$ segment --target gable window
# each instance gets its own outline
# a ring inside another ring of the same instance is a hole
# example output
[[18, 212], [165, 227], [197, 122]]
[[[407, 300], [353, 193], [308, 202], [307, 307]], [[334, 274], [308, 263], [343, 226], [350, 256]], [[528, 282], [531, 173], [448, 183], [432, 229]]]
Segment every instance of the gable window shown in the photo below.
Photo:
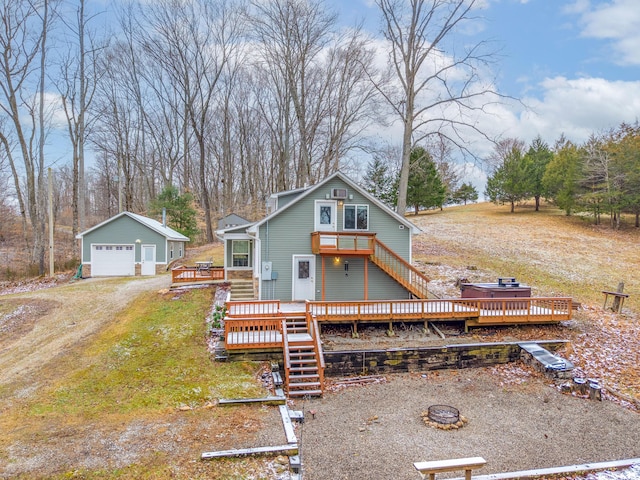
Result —
[[232, 240], [232, 263], [233, 267], [249, 267], [249, 240]]
[[369, 205], [344, 205], [344, 230], [368, 230], [368, 219]]

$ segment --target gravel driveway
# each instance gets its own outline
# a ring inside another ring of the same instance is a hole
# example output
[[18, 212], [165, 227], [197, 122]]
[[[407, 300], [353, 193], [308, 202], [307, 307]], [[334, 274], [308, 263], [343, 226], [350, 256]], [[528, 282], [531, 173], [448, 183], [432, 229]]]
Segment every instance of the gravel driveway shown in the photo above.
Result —
[[[419, 479], [412, 462], [482, 455], [489, 463], [477, 473], [484, 474], [640, 457], [640, 415], [609, 401], [596, 402], [559, 393], [545, 378], [527, 375], [523, 378], [506, 377], [500, 368], [429, 373], [425, 378], [419, 374], [388, 375], [386, 383], [348, 388], [336, 393], [327, 393], [324, 398], [296, 402], [295, 408], [306, 410], [306, 420], [298, 434], [301, 438], [304, 478], [309, 480], [370, 479]], [[470, 421], [460, 430], [445, 431], [426, 426], [419, 415], [433, 404], [446, 404], [454, 406]], [[308, 412], [315, 409], [315, 420]]]

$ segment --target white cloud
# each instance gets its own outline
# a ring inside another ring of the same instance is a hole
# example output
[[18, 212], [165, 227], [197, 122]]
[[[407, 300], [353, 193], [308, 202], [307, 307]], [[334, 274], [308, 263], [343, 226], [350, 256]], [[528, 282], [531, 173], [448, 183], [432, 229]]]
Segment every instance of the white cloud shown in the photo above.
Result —
[[580, 14], [581, 18], [582, 30], [581, 35], [590, 38], [609, 40], [615, 55], [614, 61], [624, 65], [640, 65], [640, 11], [638, 0], [615, 0], [611, 2], [592, 7], [588, 2], [576, 2], [574, 12]]
[[634, 122], [640, 110], [640, 81], [612, 81], [601, 78], [568, 79], [564, 77], [546, 78], [540, 85], [544, 91], [541, 98], [527, 98], [523, 101], [532, 108], [521, 113], [519, 121], [520, 137], [529, 141], [539, 134], [548, 142], [552, 143], [563, 133], [570, 139], [576, 142], [582, 142], [592, 134], [617, 126], [623, 122]]

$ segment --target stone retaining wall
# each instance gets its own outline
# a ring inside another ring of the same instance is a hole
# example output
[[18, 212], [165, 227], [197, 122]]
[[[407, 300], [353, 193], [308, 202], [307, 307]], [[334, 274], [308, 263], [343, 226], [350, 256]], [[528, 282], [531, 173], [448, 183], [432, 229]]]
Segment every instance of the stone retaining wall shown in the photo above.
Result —
[[[517, 342], [461, 344], [436, 347], [404, 348], [379, 350], [324, 351], [325, 376], [364, 375], [407, 372], [417, 372], [430, 370], [484, 367], [516, 361], [520, 359], [521, 349]], [[282, 363], [282, 352], [279, 348], [267, 352], [245, 351], [227, 351], [227, 360], [232, 361], [259, 361], [270, 360]], [[535, 342], [551, 351], [556, 351], [568, 342], [563, 340], [541, 341]]]
[[[521, 349], [517, 342], [510, 343], [491, 343], [451, 345], [440, 347], [401, 348], [397, 349], [357, 351], [324, 351], [325, 367], [325, 376], [366, 375], [405, 372], [418, 372], [422, 371], [455, 368], [454, 369], [484, 367], [516, 361], [520, 358]], [[567, 341], [541, 341], [536, 343], [553, 352], [563, 346]]]

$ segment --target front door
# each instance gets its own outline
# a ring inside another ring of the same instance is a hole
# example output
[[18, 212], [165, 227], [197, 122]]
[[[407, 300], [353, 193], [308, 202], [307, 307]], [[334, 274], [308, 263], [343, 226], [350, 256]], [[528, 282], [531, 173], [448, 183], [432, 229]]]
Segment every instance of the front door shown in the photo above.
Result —
[[141, 275], [156, 275], [156, 266], [155, 262], [156, 254], [156, 245], [143, 245], [141, 255], [142, 259], [141, 264]]
[[[319, 232], [337, 232], [337, 214], [336, 201], [332, 201], [316, 201], [315, 214], [315, 230]], [[320, 235], [320, 245], [325, 246], [337, 246], [337, 239], [335, 235]]]
[[294, 301], [315, 300], [315, 256], [311, 255], [293, 255], [293, 285], [292, 300]]

